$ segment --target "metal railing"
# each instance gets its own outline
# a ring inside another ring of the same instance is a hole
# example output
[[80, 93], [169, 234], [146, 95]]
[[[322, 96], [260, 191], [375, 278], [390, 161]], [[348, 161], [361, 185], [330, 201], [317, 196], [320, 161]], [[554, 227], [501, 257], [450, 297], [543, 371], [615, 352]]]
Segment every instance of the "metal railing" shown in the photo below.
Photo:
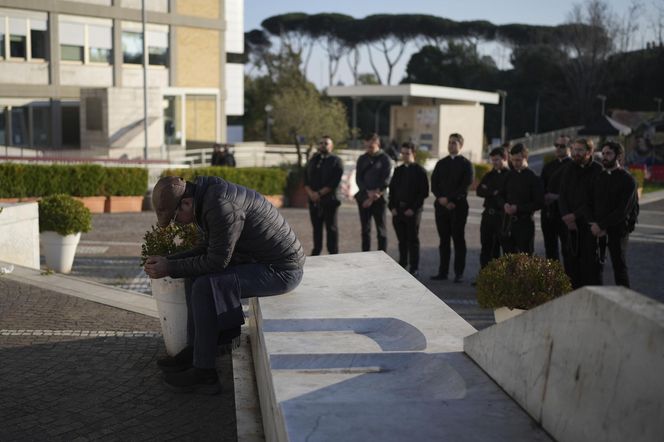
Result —
[[539, 150], [544, 150], [552, 147], [558, 137], [566, 135], [572, 138], [576, 137], [579, 130], [585, 126], [573, 126], [571, 127], [563, 128], [548, 132], [530, 135], [523, 137], [510, 140], [513, 145], [519, 143], [525, 144], [531, 153], [537, 152]]

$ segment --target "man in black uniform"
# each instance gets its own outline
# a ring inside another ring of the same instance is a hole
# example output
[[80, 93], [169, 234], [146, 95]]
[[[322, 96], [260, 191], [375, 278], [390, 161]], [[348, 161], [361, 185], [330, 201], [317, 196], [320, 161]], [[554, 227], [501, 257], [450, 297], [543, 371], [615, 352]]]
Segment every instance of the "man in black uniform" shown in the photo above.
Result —
[[454, 242], [455, 255], [454, 260], [455, 282], [462, 282], [466, 256], [465, 228], [469, 209], [467, 198], [468, 189], [473, 179], [473, 167], [469, 160], [458, 154], [463, 146], [463, 136], [457, 133], [449, 135], [448, 146], [449, 155], [437, 162], [431, 178], [431, 188], [436, 198], [434, 203], [436, 224], [437, 230], [440, 238], [439, 251], [440, 260], [438, 274], [430, 278], [434, 280], [446, 280], [448, 276], [450, 256], [451, 252], [450, 239]]
[[327, 249], [329, 254], [338, 254], [338, 236], [337, 213], [340, 203], [336, 194], [343, 172], [343, 166], [340, 158], [332, 154], [333, 142], [329, 136], [323, 136], [319, 144], [319, 150], [308, 162], [304, 179], [305, 189], [308, 195], [308, 201], [310, 217], [313, 229], [313, 244], [312, 256], [320, 255], [322, 250], [323, 226], [325, 226], [327, 238]]
[[384, 193], [388, 186], [391, 172], [391, 162], [388, 156], [380, 147], [380, 141], [377, 134], [371, 134], [365, 138], [366, 152], [358, 158], [356, 169], [356, 180], [359, 190], [355, 195], [358, 206], [361, 224], [362, 251], [369, 251], [371, 242], [370, 236], [371, 232], [371, 217], [376, 222], [378, 250], [387, 251], [386, 204]]
[[500, 257], [500, 241], [501, 231], [504, 214], [504, 207], [505, 201], [502, 193], [506, 179], [510, 172], [506, 163], [507, 156], [503, 147], [493, 148], [489, 155], [493, 169], [484, 176], [476, 190], [477, 196], [484, 198], [484, 210], [482, 214], [480, 229], [480, 238], [481, 244], [480, 263], [482, 269], [493, 259]]
[[569, 237], [568, 244], [569, 253], [565, 267], [574, 289], [587, 285], [602, 285], [601, 264], [597, 237], [592, 234], [590, 228], [590, 223], [592, 216], [593, 193], [594, 183], [601, 171], [602, 167], [592, 159], [594, 145], [590, 139], [579, 138], [572, 144], [572, 156], [573, 162], [562, 171], [559, 201], [559, 206], [562, 219], [566, 226]]
[[595, 182], [593, 203], [593, 221], [590, 226], [592, 234], [599, 239], [607, 238], [614, 273], [615, 283], [626, 287], [630, 286], [627, 266], [625, 257], [629, 234], [633, 227], [630, 223], [630, 217], [637, 203], [636, 180], [620, 166], [624, 153], [624, 148], [617, 142], [605, 142], [602, 148], [602, 164], [604, 169]]
[[415, 162], [415, 145], [410, 142], [402, 144], [401, 153], [402, 165], [396, 168], [389, 187], [389, 201], [388, 206], [391, 211], [393, 224], [399, 244], [399, 264], [405, 268], [410, 263], [409, 271], [413, 275], [418, 277], [419, 255], [420, 251], [419, 230], [424, 199], [429, 195], [429, 183], [425, 169]]
[[505, 253], [521, 253], [534, 254], [534, 238], [535, 232], [533, 215], [535, 211], [540, 210], [544, 203], [544, 193], [541, 181], [533, 171], [529, 168], [527, 163], [528, 151], [523, 143], [518, 143], [510, 149], [510, 157], [513, 169], [506, 179], [502, 197], [505, 199], [504, 210], [502, 245]]
[[570, 138], [565, 135], [561, 135], [556, 141], [554, 145], [556, 158], [544, 165], [540, 176], [544, 190], [544, 200], [545, 204], [541, 212], [541, 227], [544, 239], [545, 253], [547, 259], [560, 260], [559, 247], [559, 240], [565, 254], [567, 233], [561, 229], [566, 228], [562, 222], [559, 207], [558, 209], [559, 188], [555, 184], [559, 184], [559, 180], [553, 180], [552, 177], [564, 167], [571, 162], [570, 151]]

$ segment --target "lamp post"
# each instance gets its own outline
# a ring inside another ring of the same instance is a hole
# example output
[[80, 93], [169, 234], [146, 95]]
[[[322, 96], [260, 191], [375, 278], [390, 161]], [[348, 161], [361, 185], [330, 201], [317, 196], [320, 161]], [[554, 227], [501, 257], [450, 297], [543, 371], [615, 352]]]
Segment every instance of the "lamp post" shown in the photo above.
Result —
[[505, 143], [506, 139], [506, 129], [505, 122], [506, 106], [506, 102], [507, 92], [504, 90], [497, 90], [497, 92], [501, 97], [502, 108], [501, 113], [501, 142]]
[[657, 112], [660, 113], [661, 113], [661, 108], [662, 98], [659, 97], [655, 97], [654, 100], [657, 104]]
[[603, 117], [605, 114], [605, 104], [607, 97], [604, 95], [600, 95], [602, 94], [596, 96], [597, 99], [601, 100], [602, 103], [601, 114]]
[[269, 144], [271, 141], [271, 126], [274, 121], [271, 117], [271, 113], [274, 107], [270, 104], [266, 104], [264, 109], [266, 113], [266, 144]]

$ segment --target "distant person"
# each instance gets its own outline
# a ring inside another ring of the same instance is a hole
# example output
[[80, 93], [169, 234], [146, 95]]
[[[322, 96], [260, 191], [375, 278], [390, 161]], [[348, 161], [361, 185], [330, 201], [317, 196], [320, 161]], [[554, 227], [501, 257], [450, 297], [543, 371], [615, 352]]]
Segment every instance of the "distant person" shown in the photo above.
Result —
[[398, 144], [396, 140], [392, 140], [388, 145], [385, 150], [385, 151], [390, 158], [395, 162], [398, 160], [399, 155], [399, 151]]
[[361, 224], [362, 251], [369, 251], [371, 243], [371, 218], [376, 223], [378, 250], [387, 251], [386, 208], [386, 201], [384, 195], [389, 183], [391, 170], [391, 162], [389, 157], [380, 147], [380, 141], [377, 134], [369, 134], [364, 140], [366, 152], [358, 158], [356, 168], [356, 182], [359, 189], [355, 196], [358, 206]]
[[[602, 148], [602, 163], [603, 169], [594, 184], [593, 193], [593, 217], [590, 225], [591, 233], [601, 241], [606, 240], [611, 258], [614, 274], [615, 284], [626, 287], [630, 287], [626, 257], [626, 251], [630, 232], [634, 230], [635, 217], [634, 212], [638, 213], [638, 199], [636, 181], [628, 172], [623, 169], [620, 163], [623, 159], [625, 149], [617, 142], [604, 142]], [[600, 243], [600, 247], [604, 244]]]
[[329, 254], [338, 254], [338, 229], [337, 214], [340, 202], [336, 195], [343, 173], [343, 167], [341, 159], [332, 153], [334, 145], [333, 140], [328, 136], [323, 136], [320, 141], [318, 151], [308, 161], [304, 179], [305, 189], [308, 195], [308, 203], [313, 232], [313, 244], [312, 256], [320, 255], [323, 245], [323, 226], [325, 226], [327, 241], [327, 249]]
[[554, 144], [555, 150], [555, 158], [544, 165], [540, 177], [544, 190], [544, 200], [545, 204], [541, 212], [541, 227], [544, 239], [545, 253], [546, 259], [560, 260], [559, 243], [562, 244], [563, 253], [565, 252], [567, 233], [563, 230], [564, 226], [561, 221], [560, 211], [558, 207], [559, 190], [559, 186], [556, 186], [558, 180], [551, 179], [555, 174], [561, 171], [563, 167], [571, 163], [570, 148], [570, 137], [561, 134], [556, 140]]
[[415, 146], [412, 142], [402, 143], [401, 152], [401, 157], [403, 164], [395, 169], [394, 173], [389, 186], [389, 201], [388, 206], [391, 210], [393, 226], [398, 240], [399, 254], [399, 263], [402, 267], [407, 268], [413, 276], [419, 276], [419, 261], [420, 251], [419, 230], [424, 200], [429, 196], [429, 183], [426, 171], [423, 167], [415, 162]]
[[513, 169], [506, 179], [503, 192], [504, 204], [504, 216], [502, 242], [504, 253], [526, 253], [532, 255], [534, 251], [534, 238], [535, 234], [534, 217], [534, 212], [541, 209], [544, 203], [544, 193], [542, 184], [539, 178], [528, 166], [528, 149], [523, 143], [517, 143], [510, 149], [510, 157]]
[[492, 170], [485, 175], [482, 179], [476, 190], [477, 196], [484, 199], [483, 205], [484, 209], [481, 220], [480, 229], [480, 240], [481, 244], [480, 261], [481, 268], [484, 268], [491, 260], [499, 258], [501, 254], [501, 232], [504, 215], [504, 207], [505, 201], [502, 192], [504, 188], [506, 179], [510, 172], [507, 163], [507, 156], [503, 147], [497, 147], [492, 150], [489, 155], [492, 166]]
[[591, 139], [579, 138], [572, 143], [572, 163], [563, 170], [561, 178], [560, 196], [558, 200], [562, 220], [565, 224], [569, 238], [568, 243], [568, 260], [565, 264], [565, 269], [571, 280], [574, 289], [589, 285], [602, 285], [602, 270], [598, 238], [592, 234], [590, 227], [593, 215], [593, 192], [595, 181], [602, 170], [602, 166], [592, 160], [594, 145]]
[[222, 145], [218, 143], [213, 144], [213, 153], [211, 159], [211, 166], [217, 166], [236, 167], [236, 162], [234, 156], [230, 151], [229, 146], [225, 144], [222, 149]]
[[467, 196], [468, 190], [472, 182], [474, 173], [472, 163], [460, 154], [464, 141], [462, 134], [454, 133], [449, 136], [448, 143], [448, 149], [449, 155], [437, 162], [431, 178], [431, 189], [436, 198], [434, 203], [436, 226], [440, 240], [439, 247], [439, 269], [437, 274], [431, 277], [432, 280], [447, 280], [448, 276], [451, 251], [451, 240], [454, 244], [454, 269], [455, 275], [454, 282], [459, 283], [463, 281], [463, 276], [467, 250], [465, 238], [465, 227], [469, 211]]

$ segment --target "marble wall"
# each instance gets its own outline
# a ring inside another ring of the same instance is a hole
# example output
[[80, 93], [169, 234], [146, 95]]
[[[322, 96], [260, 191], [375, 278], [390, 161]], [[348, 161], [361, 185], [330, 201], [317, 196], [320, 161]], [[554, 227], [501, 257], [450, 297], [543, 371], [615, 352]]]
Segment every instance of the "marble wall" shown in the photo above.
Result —
[[40, 267], [39, 241], [38, 204], [34, 202], [29, 203], [20, 203], [14, 204], [0, 203], [1, 212], [0, 213], [0, 261], [4, 261], [36, 269]]

